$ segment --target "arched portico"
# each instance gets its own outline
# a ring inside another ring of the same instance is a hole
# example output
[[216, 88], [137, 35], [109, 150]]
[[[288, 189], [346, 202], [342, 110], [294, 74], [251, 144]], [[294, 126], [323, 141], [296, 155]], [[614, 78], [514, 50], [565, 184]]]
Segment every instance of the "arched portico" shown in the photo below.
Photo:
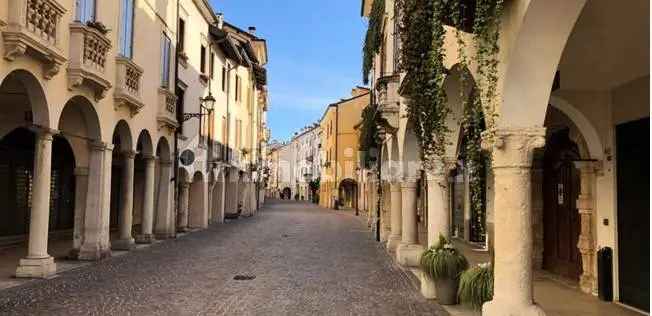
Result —
[[189, 228], [206, 228], [208, 224], [207, 189], [207, 184], [204, 180], [204, 175], [198, 171], [194, 174], [190, 187], [189, 210]]
[[[113, 154], [111, 174], [110, 212], [111, 244], [112, 249], [119, 250], [129, 250], [133, 248], [135, 240], [132, 235], [134, 195], [134, 161], [136, 154], [133, 143], [131, 129], [126, 121], [120, 120], [115, 126], [112, 138], [114, 147]], [[113, 232], [117, 230], [117, 234]]]
[[[636, 238], [650, 225], [640, 228], [627, 222], [649, 222], [649, 204], [627, 203], [616, 198], [649, 183], [648, 172], [614, 172], [619, 167], [639, 166], [641, 153], [649, 152], [649, 143], [630, 136], [614, 137], [624, 125], [640, 123], [639, 132], [649, 133], [649, 23], [649, 1], [638, 1], [624, 5], [608, 1], [531, 0], [526, 6], [510, 8], [521, 15], [508, 51], [505, 72], [501, 77], [502, 93], [496, 137], [492, 147], [495, 195], [493, 199], [495, 211], [495, 283], [494, 300], [483, 307], [483, 315], [526, 314], [543, 313], [532, 301], [532, 264], [574, 278], [584, 292], [596, 292], [596, 268], [595, 257], [598, 246], [615, 248], [614, 289], [615, 299], [648, 310], [649, 284], [639, 282], [642, 273], [649, 273], [649, 239]], [[569, 244], [576, 242], [577, 247], [564, 247], [564, 253], [546, 251], [548, 241], [553, 244], [560, 241], [558, 234], [563, 232]], [[573, 225], [551, 224], [550, 214], [561, 214], [558, 207], [566, 207], [570, 216], [562, 221]], [[581, 262], [559, 262], [560, 257], [577, 256], [578, 251]], [[636, 148], [637, 155], [627, 156], [628, 150], [618, 144], [631, 141], [626, 148]], [[613, 226], [598, 225], [598, 219], [613, 221]], [[575, 271], [571, 274], [561, 271], [567, 265]], [[638, 241], [620, 243], [622, 239]], [[620, 156], [612, 154], [622, 149]], [[650, 201], [646, 193], [643, 200]], [[533, 222], [535, 234], [531, 232]]]
[[212, 187], [211, 200], [211, 217], [213, 223], [224, 223], [225, 199], [226, 180], [225, 173], [220, 168], [216, 177], [215, 176], [215, 181]]
[[153, 228], [154, 224], [155, 174], [156, 157], [154, 155], [154, 149], [151, 135], [148, 130], [142, 130], [139, 135], [136, 147], [137, 154], [135, 158], [135, 170], [134, 193], [134, 223], [140, 228], [140, 232], [136, 237], [136, 243], [152, 243], [154, 240]]
[[110, 190], [112, 153], [113, 145], [102, 142], [99, 118], [91, 101], [81, 96], [75, 96], [68, 101], [61, 112], [58, 125], [61, 137], [65, 138], [70, 144], [76, 158], [77, 166], [76, 182], [83, 184], [75, 189], [76, 200], [81, 204], [75, 207], [75, 215], [77, 226], [75, 230], [79, 239], [75, 240], [73, 246], [80, 246], [72, 251], [82, 260], [97, 260], [110, 255], [109, 227], [110, 217]]
[[339, 190], [339, 197], [338, 197], [340, 205], [345, 208], [353, 209], [357, 208], [357, 204], [358, 184], [354, 179], [347, 178], [340, 181], [338, 186]]
[[[14, 227], [25, 227], [20, 231], [13, 231], [8, 225], [2, 231], [2, 235], [27, 235], [28, 246], [27, 257], [20, 260], [16, 273], [16, 277], [47, 277], [55, 273], [56, 266], [47, 249], [51, 198], [50, 186], [51, 182], [53, 142], [53, 136], [58, 132], [51, 129], [50, 113], [44, 91], [38, 79], [26, 70], [15, 70], [4, 77], [0, 86], [0, 102], [3, 106], [3, 122], [0, 132], [2, 137], [0, 150], [7, 153], [0, 158], [1, 164], [5, 166], [5, 173], [9, 172], [9, 166], [14, 165], [13, 170], [22, 172], [13, 175], [30, 174], [30, 183], [19, 186], [16, 178], [6, 174], [0, 178], [1, 182], [9, 190], [4, 190], [5, 210], [10, 213], [1, 212], [2, 222], [11, 225], [30, 214], [29, 227], [22, 225]], [[19, 133], [21, 141], [15, 142], [9, 133]], [[23, 151], [12, 150], [12, 143], [25, 147]], [[10, 194], [9, 189], [21, 189], [24, 194]], [[17, 154], [21, 152], [25, 153], [25, 157], [12, 157], [9, 152]], [[31, 197], [31, 203], [26, 202], [27, 197]], [[13, 216], [13, 220], [7, 219]]]
[[158, 142], [156, 150], [157, 163], [155, 173], [155, 207], [154, 232], [157, 238], [164, 239], [174, 237], [175, 233], [174, 224], [174, 214], [172, 204], [172, 197], [173, 193], [172, 178], [173, 163], [170, 146], [166, 137], [161, 137]]

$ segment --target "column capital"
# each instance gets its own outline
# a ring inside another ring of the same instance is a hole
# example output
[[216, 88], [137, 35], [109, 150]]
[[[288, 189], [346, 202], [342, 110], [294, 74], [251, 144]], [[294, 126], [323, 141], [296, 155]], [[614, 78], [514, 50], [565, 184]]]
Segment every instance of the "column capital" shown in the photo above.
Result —
[[135, 159], [135, 157], [137, 153], [134, 151], [130, 149], [126, 150], [122, 150], [121, 153], [122, 154], [124, 158], [129, 159]]
[[89, 174], [89, 168], [87, 167], [76, 167], [74, 170], [74, 175], [77, 176], [88, 176]]
[[53, 140], [53, 136], [57, 135], [61, 133], [59, 130], [53, 129], [47, 127], [39, 126], [34, 125], [34, 126], [29, 127], [29, 130], [35, 133], [37, 138], [40, 139], [47, 141], [51, 141]]
[[152, 161], [152, 162], [156, 160], [157, 158], [157, 157], [151, 154], [142, 154], [142, 159], [146, 161], [147, 162]]
[[492, 153], [492, 165], [493, 169], [513, 168], [523, 168], [527, 169], [531, 168], [533, 153], [535, 149], [543, 147], [545, 143], [546, 128], [542, 127], [507, 127], [497, 129], [493, 135], [483, 131], [482, 140], [482, 148]]
[[88, 141], [88, 147], [89, 147], [91, 151], [102, 151], [106, 150], [106, 144], [98, 140], [90, 140], [92, 141]]
[[602, 162], [597, 160], [583, 160], [579, 161], [573, 161], [574, 166], [582, 173], [586, 173], [590, 174], [599, 173], [602, 169]]
[[426, 176], [428, 181], [435, 181], [449, 178], [448, 177], [449, 173], [457, 167], [457, 160], [453, 157], [444, 157], [442, 158], [436, 158], [430, 167], [425, 168]]
[[411, 177], [404, 177], [403, 180], [400, 185], [402, 189], [416, 189], [417, 187], [418, 179]]

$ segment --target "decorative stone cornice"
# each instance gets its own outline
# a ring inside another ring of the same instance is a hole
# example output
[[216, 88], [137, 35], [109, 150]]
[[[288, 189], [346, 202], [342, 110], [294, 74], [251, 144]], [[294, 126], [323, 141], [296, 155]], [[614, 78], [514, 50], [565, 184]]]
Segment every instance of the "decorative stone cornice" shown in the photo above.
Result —
[[545, 145], [545, 133], [546, 129], [543, 127], [532, 127], [528, 128], [503, 128], [497, 129], [493, 135], [484, 132], [482, 136], [482, 149], [489, 151], [492, 155], [492, 167], [494, 170], [499, 169], [511, 168], [530, 169], [532, 163], [533, 151]]

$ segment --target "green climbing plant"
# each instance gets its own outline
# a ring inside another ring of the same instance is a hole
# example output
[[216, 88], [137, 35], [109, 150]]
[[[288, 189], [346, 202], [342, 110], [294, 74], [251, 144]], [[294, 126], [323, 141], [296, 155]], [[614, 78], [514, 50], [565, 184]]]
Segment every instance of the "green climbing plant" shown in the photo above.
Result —
[[375, 154], [379, 146], [378, 141], [378, 133], [379, 135], [378, 126], [379, 118], [377, 114], [377, 107], [375, 104], [371, 104], [363, 109], [361, 116], [362, 120], [359, 129], [359, 150], [361, 153], [361, 163], [364, 168], [369, 168], [376, 157]]
[[[496, 119], [497, 85], [498, 81], [499, 25], [503, 10], [503, 0], [477, 0], [473, 1], [441, 0], [426, 1], [416, 0], [397, 0], [400, 39], [402, 43], [400, 53], [400, 68], [406, 75], [400, 90], [401, 95], [406, 98], [407, 114], [421, 148], [421, 158], [426, 167], [432, 166], [435, 159], [444, 158], [446, 145], [450, 142], [450, 132], [445, 123], [451, 111], [443, 85], [449, 71], [444, 64], [445, 57], [444, 44], [446, 35], [444, 24], [452, 24], [457, 48], [458, 61], [461, 71], [461, 86], [460, 93], [463, 109], [460, 121], [465, 141], [463, 150], [470, 173], [472, 211], [475, 213], [480, 234], [484, 237], [485, 205], [485, 182], [488, 160], [481, 147], [482, 138], [492, 138]], [[475, 54], [468, 55], [468, 38], [473, 40]], [[475, 66], [476, 77], [472, 79], [467, 70], [471, 64]], [[472, 89], [467, 89], [473, 80], [475, 84]], [[470, 25], [472, 34], [466, 33], [462, 30], [469, 30]]]
[[376, 53], [378, 53], [380, 49], [382, 41], [382, 26], [385, 9], [385, 0], [373, 0], [372, 7], [369, 18], [368, 27], [365, 38], [363, 50], [363, 82], [368, 85], [369, 79], [369, 74], [373, 66], [373, 59]]
[[448, 1], [442, 1], [398, 0], [399, 14], [399, 29], [402, 45], [400, 55], [400, 69], [407, 74], [401, 86], [400, 93], [406, 98], [407, 108], [407, 114], [420, 146], [422, 162], [427, 165], [432, 163], [434, 157], [444, 155], [447, 136], [450, 132], [445, 123], [450, 111], [446, 103], [447, 97], [442, 87], [447, 71], [444, 65], [444, 46], [445, 32], [442, 21]]

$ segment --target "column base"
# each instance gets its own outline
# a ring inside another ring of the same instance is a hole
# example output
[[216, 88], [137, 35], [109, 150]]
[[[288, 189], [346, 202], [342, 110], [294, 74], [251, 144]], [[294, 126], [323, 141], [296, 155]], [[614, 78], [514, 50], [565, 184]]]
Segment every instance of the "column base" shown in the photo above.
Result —
[[397, 248], [399, 245], [401, 241], [401, 236], [399, 235], [390, 235], [388, 238], [387, 242], [386, 247], [389, 253], [395, 255], [396, 253]]
[[424, 251], [424, 247], [418, 244], [413, 244], [401, 243], [397, 248], [396, 254], [397, 256], [397, 262], [401, 265], [407, 267], [419, 267], [419, 263], [421, 255]]
[[157, 240], [170, 239], [177, 237], [175, 233], [168, 232], [164, 232], [162, 233], [155, 233], [155, 237]]
[[493, 300], [486, 303], [482, 306], [482, 315], [485, 316], [546, 316], [545, 312], [536, 304], [526, 304], [507, 301]]
[[179, 227], [175, 230], [179, 233], [185, 233], [189, 231], [189, 228], [187, 227]]
[[139, 244], [150, 244], [154, 242], [155, 240], [155, 238], [153, 234], [140, 234], [142, 235], [137, 235], [135, 239], [135, 242]]
[[87, 261], [98, 261], [106, 258], [111, 257], [111, 250], [100, 247], [102, 246], [86, 245], [82, 245], [82, 246], [77, 257], [78, 260]]
[[426, 273], [419, 269], [415, 271], [420, 281], [420, 291], [422, 295], [427, 299], [436, 299], [437, 297], [436, 292], [436, 288], [435, 283]]
[[128, 239], [124, 239], [116, 240], [111, 242], [111, 248], [114, 250], [127, 250], [127, 251], [131, 250], [135, 248], [135, 241], [132, 237]]
[[15, 276], [18, 278], [47, 278], [52, 276], [56, 274], [56, 264], [53, 257], [49, 256], [45, 258], [28, 258], [20, 259], [18, 267], [17, 267]]

